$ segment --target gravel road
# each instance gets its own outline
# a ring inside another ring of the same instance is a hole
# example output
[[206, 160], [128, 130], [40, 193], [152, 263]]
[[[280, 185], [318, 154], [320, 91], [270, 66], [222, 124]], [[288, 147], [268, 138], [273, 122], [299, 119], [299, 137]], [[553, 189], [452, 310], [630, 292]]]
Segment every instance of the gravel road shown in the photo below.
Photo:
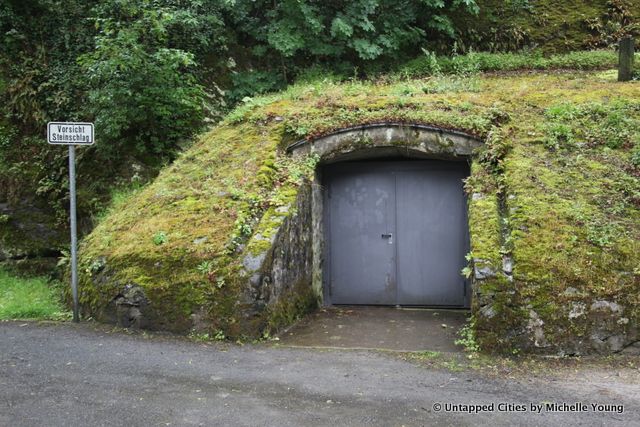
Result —
[[[564, 380], [545, 381], [534, 378], [513, 379], [495, 378], [472, 371], [452, 372], [442, 369], [430, 369], [402, 360], [395, 355], [364, 351], [277, 348], [267, 344], [245, 345], [203, 344], [176, 337], [126, 333], [91, 324], [11, 322], [1, 322], [0, 327], [0, 426], [214, 426], [429, 426], [572, 425], [640, 426], [640, 385], [605, 375], [574, 375]], [[583, 403], [579, 410], [533, 412], [530, 405]], [[466, 413], [464, 406], [448, 412], [446, 404], [471, 405], [484, 404], [486, 412]], [[611, 405], [593, 409], [592, 404]], [[512, 404], [501, 408], [498, 404]]]

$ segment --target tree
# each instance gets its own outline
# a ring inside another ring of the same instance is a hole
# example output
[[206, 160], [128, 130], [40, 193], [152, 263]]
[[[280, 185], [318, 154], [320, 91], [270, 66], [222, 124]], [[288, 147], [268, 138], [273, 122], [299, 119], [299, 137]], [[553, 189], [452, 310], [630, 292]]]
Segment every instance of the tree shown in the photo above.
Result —
[[186, 1], [118, 0], [107, 2], [96, 7], [94, 11], [98, 33], [95, 39], [95, 50], [80, 57], [80, 61], [90, 81], [89, 106], [103, 137], [112, 144], [102, 144], [102, 150], [131, 149], [140, 154], [168, 155], [180, 140], [195, 133], [203, 122], [206, 95], [197, 58], [224, 50], [223, 24], [214, 7], [201, 15], [203, 2]]
[[271, 49], [286, 58], [294, 58], [304, 62], [310, 59], [329, 61], [341, 60], [357, 64], [382, 58], [397, 57], [403, 50], [416, 51], [418, 45], [426, 41], [430, 33], [436, 32], [453, 36], [454, 27], [448, 15], [460, 9], [477, 13], [477, 6], [474, 0], [323, 0], [286, 0], [275, 2], [264, 0], [232, 0], [232, 15], [240, 30], [252, 39], [257, 55]]

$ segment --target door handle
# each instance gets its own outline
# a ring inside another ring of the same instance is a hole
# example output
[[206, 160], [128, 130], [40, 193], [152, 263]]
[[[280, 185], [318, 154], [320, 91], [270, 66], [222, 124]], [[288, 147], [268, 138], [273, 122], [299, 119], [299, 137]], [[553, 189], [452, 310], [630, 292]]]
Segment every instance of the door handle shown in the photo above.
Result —
[[392, 238], [392, 233], [385, 233], [380, 236], [383, 238]]

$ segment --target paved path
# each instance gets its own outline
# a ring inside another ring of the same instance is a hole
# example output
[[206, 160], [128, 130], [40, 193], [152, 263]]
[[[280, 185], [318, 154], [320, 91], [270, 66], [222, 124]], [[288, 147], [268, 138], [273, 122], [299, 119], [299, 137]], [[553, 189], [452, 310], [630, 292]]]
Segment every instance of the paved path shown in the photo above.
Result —
[[461, 347], [453, 344], [458, 337], [457, 332], [466, 322], [469, 312], [464, 310], [443, 310], [412, 308], [358, 306], [322, 308], [311, 314], [288, 330], [279, 335], [281, 343], [293, 346], [323, 348], [345, 348], [378, 349], [405, 351], [430, 351], [451, 352], [460, 351]]
[[[472, 372], [455, 373], [424, 368], [401, 360], [395, 356], [363, 351], [323, 351], [308, 349], [274, 348], [264, 344], [243, 346], [194, 343], [178, 338], [126, 334], [91, 325], [19, 323], [3, 322], [0, 326], [0, 426], [190, 426], [194, 425], [247, 426], [410, 426], [433, 425], [439, 426], [560, 425], [640, 425], [640, 391], [637, 384], [617, 384], [615, 379], [601, 379], [593, 387], [577, 384], [575, 380], [544, 383], [534, 380], [491, 379]], [[598, 413], [591, 411], [572, 413], [491, 412], [474, 415], [433, 411], [433, 404], [451, 402], [460, 404], [513, 402], [521, 403], [576, 402], [624, 404], [625, 413]]]

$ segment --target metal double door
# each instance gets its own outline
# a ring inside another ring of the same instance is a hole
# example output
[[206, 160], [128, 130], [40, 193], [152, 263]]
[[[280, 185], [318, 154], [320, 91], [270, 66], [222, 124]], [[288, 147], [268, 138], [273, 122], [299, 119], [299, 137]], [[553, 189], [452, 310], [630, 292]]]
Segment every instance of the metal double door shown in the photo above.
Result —
[[325, 207], [327, 238], [328, 299], [331, 304], [430, 306], [465, 307], [469, 302], [466, 279], [461, 275], [469, 245], [466, 201], [462, 180], [468, 176], [468, 166], [465, 162], [425, 161], [363, 162], [329, 165], [324, 171], [326, 190]]

